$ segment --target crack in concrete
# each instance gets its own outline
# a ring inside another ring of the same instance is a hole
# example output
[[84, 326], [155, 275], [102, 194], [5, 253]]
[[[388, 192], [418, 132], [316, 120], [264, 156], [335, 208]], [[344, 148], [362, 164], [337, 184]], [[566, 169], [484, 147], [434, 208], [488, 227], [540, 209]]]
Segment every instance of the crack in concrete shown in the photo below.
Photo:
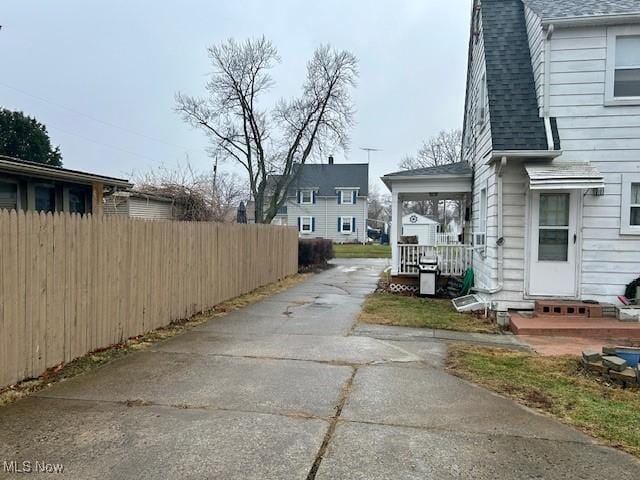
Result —
[[354, 366], [350, 377], [343, 386], [337, 403], [335, 415], [331, 418], [327, 431], [310, 470], [305, 480], [315, 480], [318, 470], [334, 434], [343, 409], [346, 403], [352, 388], [355, 376], [358, 368]]

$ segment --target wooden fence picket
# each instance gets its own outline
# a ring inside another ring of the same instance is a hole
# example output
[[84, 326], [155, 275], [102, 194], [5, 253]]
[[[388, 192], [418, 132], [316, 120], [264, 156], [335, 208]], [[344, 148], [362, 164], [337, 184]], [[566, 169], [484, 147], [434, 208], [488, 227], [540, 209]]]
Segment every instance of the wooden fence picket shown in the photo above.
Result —
[[0, 210], [0, 369], [0, 387], [41, 374], [47, 369], [97, 349], [102, 348], [213, 307], [219, 303], [297, 272], [297, 232], [291, 228], [267, 225], [243, 225], [160, 221], [154, 222], [115, 217], [60, 213], [50, 214]]

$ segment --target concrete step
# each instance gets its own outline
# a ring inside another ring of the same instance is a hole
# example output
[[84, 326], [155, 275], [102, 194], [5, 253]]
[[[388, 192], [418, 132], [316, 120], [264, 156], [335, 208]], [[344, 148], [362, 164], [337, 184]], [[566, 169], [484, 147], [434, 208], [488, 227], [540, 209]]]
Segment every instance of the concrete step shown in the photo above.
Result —
[[571, 337], [594, 338], [614, 340], [640, 340], [640, 322], [621, 322], [610, 317], [577, 317], [553, 315], [538, 315], [528, 317], [515, 313], [510, 317], [510, 328], [516, 335], [530, 335], [560, 337]]

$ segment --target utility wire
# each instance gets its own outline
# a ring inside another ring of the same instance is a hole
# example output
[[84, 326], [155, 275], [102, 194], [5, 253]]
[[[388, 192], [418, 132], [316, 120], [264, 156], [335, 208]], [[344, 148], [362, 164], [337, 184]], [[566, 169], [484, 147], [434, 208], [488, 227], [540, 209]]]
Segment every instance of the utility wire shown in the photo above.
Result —
[[142, 133], [134, 131], [110, 122], [103, 120], [50, 100], [30, 93], [18, 88], [0, 82], [0, 86], [10, 89], [32, 98], [51, 105], [69, 112], [86, 118], [93, 121], [143, 138], [187, 151], [193, 152], [193, 150], [181, 145], [176, 144]]
[[120, 147], [98, 141], [88, 137], [56, 127], [57, 126], [47, 125], [47, 128], [52, 130], [61, 132], [61, 133], [77, 137], [84, 140], [104, 147], [109, 148], [116, 150], [151, 161], [151, 162], [158, 163], [158, 160]]

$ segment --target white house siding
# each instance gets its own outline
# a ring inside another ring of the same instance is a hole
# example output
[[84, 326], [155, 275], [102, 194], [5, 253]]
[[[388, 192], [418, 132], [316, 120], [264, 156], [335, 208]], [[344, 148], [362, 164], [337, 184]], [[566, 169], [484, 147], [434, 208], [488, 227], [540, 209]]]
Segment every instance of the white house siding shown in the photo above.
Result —
[[106, 215], [116, 215], [129, 216], [129, 204], [127, 198], [114, 196], [105, 197], [103, 205], [103, 213]]
[[[301, 237], [320, 237], [332, 240], [337, 243], [366, 242], [366, 222], [368, 206], [366, 197], [357, 197], [356, 204], [338, 204], [336, 195], [330, 197], [316, 197], [316, 203], [309, 205], [291, 201], [287, 202], [288, 225], [297, 226], [299, 217], [308, 216], [315, 218], [315, 232], [308, 234], [301, 234]], [[347, 234], [338, 231], [338, 217], [346, 217], [356, 217], [356, 232]]]
[[163, 202], [155, 200], [129, 197], [129, 214], [131, 217], [142, 218], [152, 220], [173, 220], [173, 205], [168, 202]]
[[492, 288], [497, 281], [497, 249], [495, 245], [497, 237], [497, 200], [495, 168], [486, 164], [492, 149], [489, 111], [486, 111], [484, 126], [476, 125], [475, 114], [480, 105], [487, 100], [480, 101], [482, 75], [485, 71], [485, 63], [483, 35], [481, 31], [476, 42], [471, 42], [472, 56], [469, 72], [466, 112], [466, 121], [465, 132], [471, 131], [471, 135], [465, 135], [465, 144], [463, 148], [463, 159], [469, 163], [474, 170], [474, 176], [472, 198], [472, 230], [478, 232], [480, 227], [480, 190], [487, 185], [487, 216], [486, 257], [476, 252], [473, 259], [476, 286], [484, 288]]
[[640, 235], [620, 235], [621, 177], [626, 173], [640, 173], [640, 106], [604, 106], [606, 47], [607, 27], [556, 28], [551, 41], [550, 112], [557, 120], [563, 153], [557, 161], [578, 162], [590, 162], [605, 175], [605, 196], [597, 197], [588, 192], [583, 197], [581, 283], [581, 298], [615, 302], [617, 295], [624, 293], [624, 286], [640, 275]]

